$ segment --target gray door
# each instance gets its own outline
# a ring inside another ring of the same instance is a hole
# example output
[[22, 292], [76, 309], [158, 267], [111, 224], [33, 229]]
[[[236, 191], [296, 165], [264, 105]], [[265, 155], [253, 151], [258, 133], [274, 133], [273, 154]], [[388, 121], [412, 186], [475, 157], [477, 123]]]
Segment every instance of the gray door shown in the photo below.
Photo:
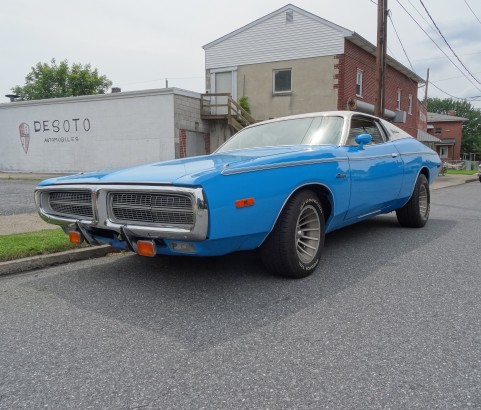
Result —
[[[215, 73], [215, 93], [227, 93], [232, 96], [233, 84], [233, 74], [231, 70], [227, 72], [221, 72]], [[215, 105], [220, 105], [218, 104], [225, 105], [220, 107], [216, 107], [215, 114], [218, 115], [227, 115], [227, 97], [216, 97]]]

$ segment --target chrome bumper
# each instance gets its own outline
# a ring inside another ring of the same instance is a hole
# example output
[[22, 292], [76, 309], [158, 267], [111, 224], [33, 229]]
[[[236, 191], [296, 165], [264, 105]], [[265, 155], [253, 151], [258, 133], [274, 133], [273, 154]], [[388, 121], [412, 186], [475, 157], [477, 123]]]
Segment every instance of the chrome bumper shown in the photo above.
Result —
[[[207, 238], [208, 224], [208, 212], [206, 198], [202, 188], [187, 188], [167, 186], [133, 185], [54, 185], [43, 187], [38, 187], [35, 191], [35, 201], [40, 217], [48, 223], [59, 225], [69, 229], [79, 229], [83, 232], [91, 228], [104, 229], [132, 237], [156, 239], [166, 239], [200, 241]], [[186, 229], [166, 224], [128, 223], [119, 223], [113, 222], [112, 217], [109, 213], [108, 194], [120, 191], [125, 191], [141, 193], [181, 193], [189, 195], [192, 199], [194, 216], [194, 220], [192, 229]], [[76, 190], [87, 190], [91, 192], [93, 213], [93, 218], [79, 218], [56, 215], [49, 205], [49, 191], [74, 191]]]

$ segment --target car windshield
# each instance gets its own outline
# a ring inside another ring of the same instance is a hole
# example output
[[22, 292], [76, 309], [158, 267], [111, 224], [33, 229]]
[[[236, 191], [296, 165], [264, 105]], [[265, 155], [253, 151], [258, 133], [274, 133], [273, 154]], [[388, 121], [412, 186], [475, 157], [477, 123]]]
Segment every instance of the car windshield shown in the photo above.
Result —
[[324, 116], [317, 117], [290, 119], [262, 124], [245, 129], [237, 133], [218, 149], [216, 152], [224, 152], [239, 149], [274, 146], [293, 145], [340, 145], [341, 136], [344, 122], [343, 117], [337, 116]]

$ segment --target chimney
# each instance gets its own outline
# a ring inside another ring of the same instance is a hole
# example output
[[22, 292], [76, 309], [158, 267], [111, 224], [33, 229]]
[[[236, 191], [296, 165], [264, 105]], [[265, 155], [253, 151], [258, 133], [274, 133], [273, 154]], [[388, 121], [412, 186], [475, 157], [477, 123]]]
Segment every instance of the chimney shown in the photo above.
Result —
[[112, 93], [117, 93], [121, 92], [121, 88], [119, 87], [112, 87], [111, 92]]
[[449, 110], [448, 113], [449, 116], [454, 116], [456, 115], [456, 111], [454, 110]]

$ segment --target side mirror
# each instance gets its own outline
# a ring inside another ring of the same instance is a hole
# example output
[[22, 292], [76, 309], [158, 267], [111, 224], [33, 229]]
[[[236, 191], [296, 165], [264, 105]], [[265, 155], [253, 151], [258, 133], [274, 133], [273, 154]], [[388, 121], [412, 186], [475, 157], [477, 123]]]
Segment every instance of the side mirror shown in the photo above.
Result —
[[372, 140], [372, 139], [371, 135], [366, 133], [367, 134], [360, 134], [355, 137], [355, 141], [358, 145], [358, 149], [361, 150], [365, 149], [364, 148], [363, 146], [370, 143]]

